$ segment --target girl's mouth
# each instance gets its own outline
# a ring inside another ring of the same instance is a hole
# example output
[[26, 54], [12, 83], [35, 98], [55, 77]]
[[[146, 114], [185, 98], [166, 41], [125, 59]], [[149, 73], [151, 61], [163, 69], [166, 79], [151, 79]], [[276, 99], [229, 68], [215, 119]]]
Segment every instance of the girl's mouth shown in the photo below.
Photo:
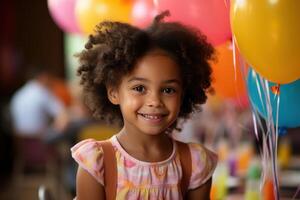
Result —
[[144, 119], [150, 122], [156, 123], [162, 121], [162, 119], [167, 115], [159, 114], [146, 114], [140, 113], [138, 114], [144, 118], [142, 119]]

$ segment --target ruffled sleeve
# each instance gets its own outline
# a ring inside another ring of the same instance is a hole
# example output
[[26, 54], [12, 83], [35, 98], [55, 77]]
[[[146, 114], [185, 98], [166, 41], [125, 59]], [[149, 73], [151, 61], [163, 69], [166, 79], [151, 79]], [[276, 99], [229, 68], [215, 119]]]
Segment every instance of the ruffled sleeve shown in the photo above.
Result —
[[104, 185], [104, 174], [103, 155], [103, 151], [101, 146], [96, 140], [92, 139], [88, 139], [80, 142], [71, 148], [71, 152], [72, 156], [74, 159], [78, 164], [78, 165], [84, 169], [96, 179], [100, 184]]
[[188, 189], [194, 189], [200, 186], [206, 182], [209, 178], [211, 178], [217, 164], [217, 155], [203, 146], [199, 144], [189, 144], [190, 149], [191, 153], [192, 163], [192, 172], [190, 182]]

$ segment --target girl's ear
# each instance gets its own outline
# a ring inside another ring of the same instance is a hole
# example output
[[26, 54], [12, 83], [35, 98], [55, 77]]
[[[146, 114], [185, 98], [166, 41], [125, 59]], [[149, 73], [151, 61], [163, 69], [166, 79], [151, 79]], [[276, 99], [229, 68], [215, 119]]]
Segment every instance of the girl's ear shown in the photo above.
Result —
[[107, 94], [108, 98], [112, 104], [117, 105], [119, 105], [119, 98], [117, 89], [112, 87], [108, 87], [110, 88], [107, 88]]

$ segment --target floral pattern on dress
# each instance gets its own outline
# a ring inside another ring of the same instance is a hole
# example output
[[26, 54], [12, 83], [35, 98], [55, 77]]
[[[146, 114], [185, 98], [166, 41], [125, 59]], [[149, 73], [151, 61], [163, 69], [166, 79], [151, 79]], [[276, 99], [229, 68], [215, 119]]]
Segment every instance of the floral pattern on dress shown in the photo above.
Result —
[[[116, 199], [121, 200], [134, 200], [138, 199], [157, 200], [162, 199], [166, 200], [177, 199], [182, 199], [180, 189], [180, 183], [182, 172], [179, 155], [177, 149], [176, 142], [173, 140], [173, 151], [169, 158], [160, 162], [146, 162], [138, 160], [127, 153], [122, 147], [115, 136], [110, 139], [115, 151], [117, 166], [117, 174], [118, 178]], [[92, 175], [100, 184], [104, 185], [103, 151], [101, 145], [97, 140], [89, 139], [80, 142], [71, 148], [72, 156], [80, 166]], [[205, 183], [212, 175], [217, 163], [217, 158], [216, 154], [207, 149], [203, 145], [190, 143], [189, 145], [192, 161], [192, 173], [188, 189], [194, 189]]]

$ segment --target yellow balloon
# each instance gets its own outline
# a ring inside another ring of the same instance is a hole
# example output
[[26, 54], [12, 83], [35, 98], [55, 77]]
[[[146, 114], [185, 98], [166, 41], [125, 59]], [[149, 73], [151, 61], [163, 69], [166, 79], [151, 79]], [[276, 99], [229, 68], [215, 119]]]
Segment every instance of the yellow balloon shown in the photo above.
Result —
[[270, 81], [283, 84], [292, 82], [300, 78], [300, 0], [233, 0], [231, 6], [231, 24], [233, 33], [239, 49], [241, 53], [252, 67], [261, 75]]
[[79, 26], [82, 32], [86, 34], [91, 34], [98, 23], [105, 20], [128, 22], [130, 21], [130, 14], [132, 6], [131, 0], [77, 0], [75, 7], [75, 15]]

